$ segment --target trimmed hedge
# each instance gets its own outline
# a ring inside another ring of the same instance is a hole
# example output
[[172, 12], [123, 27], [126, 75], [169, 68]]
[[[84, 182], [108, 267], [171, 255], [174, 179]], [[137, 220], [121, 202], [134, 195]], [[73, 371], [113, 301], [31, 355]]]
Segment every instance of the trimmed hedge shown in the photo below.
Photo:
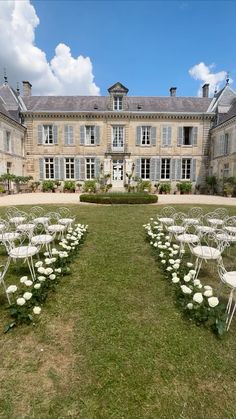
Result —
[[80, 202], [86, 202], [102, 204], [148, 204], [155, 203], [158, 201], [158, 197], [156, 195], [152, 195], [145, 193], [110, 193], [102, 194], [98, 193], [100, 194], [84, 194], [80, 195]]

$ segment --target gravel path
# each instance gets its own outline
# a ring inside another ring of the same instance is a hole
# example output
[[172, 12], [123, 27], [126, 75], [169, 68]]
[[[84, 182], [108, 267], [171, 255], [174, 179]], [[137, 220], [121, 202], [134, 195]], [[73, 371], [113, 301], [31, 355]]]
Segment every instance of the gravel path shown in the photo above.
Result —
[[[23, 193], [21, 194], [16, 194], [12, 195], [0, 196], [0, 206], [7, 206], [30, 205], [53, 204], [80, 204], [78, 193]], [[236, 206], [236, 198], [231, 198], [218, 196], [202, 195], [178, 195], [171, 194], [167, 195], [159, 195], [158, 204], [162, 205], [179, 204], [193, 204], [200, 205], [205, 204], [220, 205], [224, 206], [228, 205], [231, 206]], [[80, 205], [91, 205], [83, 203]]]

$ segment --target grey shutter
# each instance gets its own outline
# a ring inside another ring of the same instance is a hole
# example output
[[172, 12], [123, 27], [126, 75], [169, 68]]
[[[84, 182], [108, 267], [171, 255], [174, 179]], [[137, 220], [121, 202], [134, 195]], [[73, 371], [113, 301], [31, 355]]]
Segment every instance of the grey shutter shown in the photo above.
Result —
[[193, 146], [197, 146], [197, 141], [198, 131], [198, 127], [193, 127], [192, 132], [192, 144]]
[[162, 126], [162, 146], [165, 147], [168, 145], [168, 141], [167, 132], [168, 127], [166, 126]]
[[151, 145], [154, 146], [156, 145], [156, 127], [151, 127]]
[[4, 151], [7, 151], [7, 131], [5, 131], [4, 140]]
[[159, 180], [160, 178], [160, 158], [151, 158], [150, 165], [150, 180], [152, 181]]
[[191, 181], [194, 181], [195, 183], [196, 179], [196, 159], [192, 159], [191, 162]]
[[178, 127], [178, 132], [177, 145], [180, 146], [183, 144], [183, 127]]
[[54, 144], [58, 144], [58, 136], [57, 127], [55, 124], [53, 127], [53, 142]]
[[95, 177], [98, 178], [100, 174], [100, 158], [95, 158]]
[[141, 159], [139, 158], [137, 159], [136, 160], [136, 165], [135, 163], [136, 173], [136, 177], [141, 178]]
[[84, 145], [85, 143], [85, 126], [80, 126], [80, 145]]
[[65, 125], [64, 130], [64, 143], [65, 145], [69, 145], [73, 144], [73, 126]]
[[95, 143], [96, 145], [100, 145], [100, 128], [99, 126], [95, 126]]
[[59, 159], [60, 158], [56, 157], [54, 159], [54, 178], [55, 180], [59, 180], [60, 179], [59, 168]]
[[141, 144], [141, 133], [142, 127], [140, 126], [138, 126], [136, 130], [136, 146], [140, 146]]
[[168, 126], [167, 133], [167, 145], [170, 146], [171, 146], [172, 129], [171, 126]]
[[43, 125], [38, 125], [38, 144], [43, 144]]
[[64, 127], [64, 144], [67, 145], [69, 144], [69, 127], [70, 126], [66, 125]]
[[180, 180], [182, 177], [181, 171], [182, 165], [182, 160], [180, 159], [176, 159], [176, 180]]
[[14, 142], [14, 138], [11, 138], [10, 136], [10, 150], [8, 150], [12, 153], [14, 153], [15, 149], [14, 151], [14, 144], [15, 146]]
[[82, 180], [85, 180], [85, 158], [80, 158], [80, 178], [78, 179]]
[[64, 157], [61, 157], [60, 160], [60, 179], [63, 180], [65, 179], [65, 161]]
[[232, 152], [232, 137], [230, 132], [228, 135], [228, 154], [231, 154]]
[[42, 180], [44, 179], [44, 160], [43, 158], [39, 158], [39, 179]]
[[80, 160], [79, 158], [75, 158], [75, 179], [78, 180], [80, 179]]
[[176, 179], [176, 159], [172, 159], [171, 162], [171, 179], [174, 180]]

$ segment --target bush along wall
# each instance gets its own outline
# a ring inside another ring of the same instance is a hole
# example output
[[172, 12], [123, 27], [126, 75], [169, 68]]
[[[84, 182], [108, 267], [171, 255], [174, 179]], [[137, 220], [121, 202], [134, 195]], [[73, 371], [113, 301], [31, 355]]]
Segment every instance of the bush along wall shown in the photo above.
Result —
[[155, 203], [158, 201], [158, 197], [155, 195], [137, 193], [108, 193], [104, 194], [84, 194], [80, 196], [80, 202], [87, 202], [101, 204], [150, 204]]

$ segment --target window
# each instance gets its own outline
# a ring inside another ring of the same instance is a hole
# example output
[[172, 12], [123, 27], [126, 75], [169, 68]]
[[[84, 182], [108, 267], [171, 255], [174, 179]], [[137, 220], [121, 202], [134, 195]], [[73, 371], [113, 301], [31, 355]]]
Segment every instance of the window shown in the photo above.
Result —
[[45, 158], [44, 161], [44, 168], [45, 178], [48, 179], [54, 179], [54, 159], [52, 158]]
[[191, 137], [192, 128], [190, 127], [184, 127], [183, 130], [183, 145], [192, 145], [192, 135]]
[[229, 163], [225, 163], [227, 164], [224, 164], [223, 171], [223, 176], [224, 178], [227, 177], [225, 178], [229, 177]]
[[224, 152], [225, 156], [227, 154], [229, 154], [229, 135], [230, 134], [226, 133], [224, 139]]
[[52, 144], [54, 143], [53, 138], [53, 126], [51, 125], [43, 125], [43, 140], [44, 144]]
[[193, 127], [185, 126], [183, 127], [179, 127], [178, 132], [178, 145], [189, 146], [197, 146], [198, 128], [199, 127]]
[[184, 180], [187, 180], [191, 178], [191, 159], [185, 158], [183, 159], [182, 160], [182, 174], [181, 178]]
[[86, 179], [88, 180], [90, 179], [94, 179], [95, 177], [95, 158], [86, 158]]
[[112, 142], [113, 148], [123, 148], [124, 144], [123, 131], [123, 126], [115, 126], [111, 128], [113, 129], [112, 136], [113, 140]]
[[74, 179], [75, 177], [75, 171], [74, 158], [65, 158], [65, 178], [68, 179]]
[[10, 131], [6, 131], [6, 136], [5, 151], [7, 152], [11, 152], [11, 135]]
[[114, 96], [113, 103], [113, 109], [116, 110], [122, 110], [123, 98], [122, 96]]
[[141, 161], [141, 178], [144, 179], [150, 179], [150, 159], [142, 158]]
[[164, 158], [162, 159], [161, 160], [161, 179], [170, 179], [170, 167], [171, 159], [169, 158]]
[[150, 145], [151, 131], [151, 127], [149, 126], [142, 126], [141, 129], [141, 145]]
[[85, 126], [85, 144], [88, 145], [94, 145], [95, 143], [95, 126]]

